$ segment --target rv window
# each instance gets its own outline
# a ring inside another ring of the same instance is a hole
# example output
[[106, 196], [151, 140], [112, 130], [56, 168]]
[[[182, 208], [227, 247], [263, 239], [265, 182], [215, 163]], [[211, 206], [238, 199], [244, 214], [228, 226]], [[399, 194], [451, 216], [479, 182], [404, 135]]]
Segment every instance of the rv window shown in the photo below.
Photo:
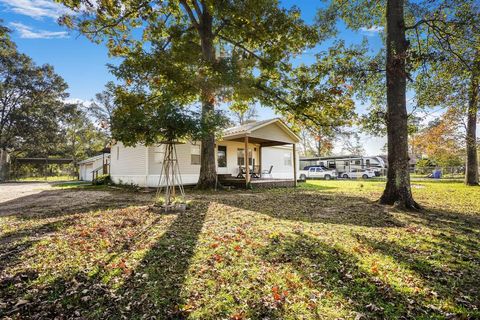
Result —
[[347, 161], [345, 161], [344, 164], [345, 166], [349, 166], [349, 162]]
[[227, 167], [227, 147], [225, 146], [218, 146], [217, 155], [218, 168], [219, 167]]
[[355, 163], [355, 165], [360, 165], [361, 163], [361, 161], [360, 160], [356, 160]]
[[334, 169], [335, 167], [335, 162], [333, 161], [329, 161], [328, 164], [328, 168]]
[[366, 166], [370, 166], [370, 159], [367, 159], [365, 160]]
[[291, 153], [285, 153], [284, 156], [284, 165], [287, 166], [292, 166], [292, 162]]
[[200, 146], [198, 145], [192, 145], [191, 148], [191, 165], [200, 165], [201, 155]]

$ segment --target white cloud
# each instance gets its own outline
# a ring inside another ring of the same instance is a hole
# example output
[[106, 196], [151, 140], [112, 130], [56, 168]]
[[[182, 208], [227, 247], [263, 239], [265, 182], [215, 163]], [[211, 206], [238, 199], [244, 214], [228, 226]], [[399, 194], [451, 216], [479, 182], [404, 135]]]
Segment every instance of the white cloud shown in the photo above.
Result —
[[381, 26], [371, 26], [373, 27], [366, 28], [364, 27], [360, 28], [361, 32], [370, 36], [376, 35], [377, 34], [383, 31], [384, 28]]
[[68, 38], [68, 32], [64, 31], [48, 31], [40, 29], [36, 30], [28, 26], [18, 22], [14, 22], [9, 24], [19, 33], [21, 38], [32, 39], [45, 39], [64, 38]]
[[35, 19], [50, 18], [55, 19], [59, 18], [62, 14], [72, 13], [69, 9], [62, 5], [55, 3], [50, 0], [0, 0], [0, 4], [1, 3], [9, 10], [15, 13], [28, 16]]

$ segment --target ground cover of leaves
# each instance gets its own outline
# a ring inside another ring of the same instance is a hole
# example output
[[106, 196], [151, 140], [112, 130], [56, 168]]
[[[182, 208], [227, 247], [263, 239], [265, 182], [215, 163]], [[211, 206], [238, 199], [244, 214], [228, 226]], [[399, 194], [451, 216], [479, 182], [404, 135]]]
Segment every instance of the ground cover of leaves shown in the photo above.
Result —
[[375, 181], [310, 181], [296, 189], [280, 189], [261, 191], [225, 191], [214, 193], [188, 192], [193, 206], [183, 214], [160, 214], [149, 206], [152, 195], [111, 190], [76, 188], [49, 191], [0, 204], [0, 317], [15, 319], [142, 319], [400, 319], [480, 319], [480, 188], [468, 188], [457, 182], [414, 182], [413, 188], [416, 199], [425, 209], [420, 212], [403, 212], [375, 204], [385, 184]]

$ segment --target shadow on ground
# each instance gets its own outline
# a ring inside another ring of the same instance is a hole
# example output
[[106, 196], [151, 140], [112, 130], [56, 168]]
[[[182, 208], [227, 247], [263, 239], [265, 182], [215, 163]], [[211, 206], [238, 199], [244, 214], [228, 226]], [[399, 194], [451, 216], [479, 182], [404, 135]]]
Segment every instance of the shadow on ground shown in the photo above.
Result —
[[[113, 290], [104, 277], [110, 272], [108, 264], [102, 263], [94, 270], [52, 275], [54, 281], [38, 286], [35, 282], [39, 275], [36, 269], [27, 269], [0, 279], [0, 316], [36, 319], [46, 319], [60, 316], [65, 318], [132, 319], [148, 316], [160, 319], [188, 319], [188, 308], [184, 306], [187, 293], [183, 291], [189, 268], [196, 251], [210, 202], [215, 202], [234, 208], [248, 210], [254, 214], [267, 215], [276, 219], [317, 224], [321, 232], [322, 224], [343, 225], [357, 229], [344, 236], [354, 236], [358, 242], [371, 249], [372, 253], [390, 257], [404, 267], [418, 274], [439, 298], [464, 311], [459, 314], [449, 314], [430, 304], [432, 297], [402, 292], [371, 271], [362, 268], [360, 258], [342, 248], [305, 233], [290, 233], [280, 240], [270, 239], [268, 245], [255, 251], [256, 258], [278, 266], [292, 266], [311, 290], [326, 291], [319, 303], [331, 304], [334, 309], [337, 303], [347, 303], [349, 309], [368, 319], [431, 318], [480, 317], [478, 295], [480, 265], [478, 232], [480, 224], [477, 218], [461, 216], [453, 212], [434, 212], [428, 211], [411, 213], [397, 212], [393, 213], [365, 198], [316, 193], [309, 190], [279, 190], [268, 192], [222, 192], [214, 194], [197, 194], [194, 209], [177, 215], [166, 231], [150, 246], [138, 265], [127, 274], [117, 289]], [[0, 241], [9, 248], [8, 259], [0, 265], [4, 269], [14, 267], [28, 248], [41, 239], [76, 223], [78, 217], [93, 209], [118, 208], [149, 203], [151, 195], [89, 191], [52, 190], [0, 204], [0, 214], [5, 218], [22, 221], [38, 221], [37, 225], [1, 235]], [[417, 245], [432, 248], [420, 251], [398, 241], [381, 238], [389, 232], [399, 232], [415, 238], [417, 232], [421, 232], [423, 226], [435, 233], [428, 237], [420, 233]], [[126, 243], [120, 243], [112, 253], [133, 254], [130, 246], [142, 244], [133, 237]], [[248, 311], [255, 319], [270, 315], [257, 303], [258, 308]], [[359, 233], [361, 229], [372, 231], [367, 235]], [[152, 222], [151, 228], [155, 228], [157, 222]]]
[[[9, 316], [33, 319], [52, 319], [60, 315], [65, 318], [96, 318], [100, 319], [141, 318], [146, 314], [158, 319], [182, 319], [186, 317], [185, 310], [181, 309], [183, 299], [181, 293], [182, 288], [206, 213], [206, 205], [199, 205], [197, 209], [178, 214], [168, 228], [148, 251], [136, 269], [131, 271], [123, 283], [117, 290], [113, 290], [103, 282], [103, 278], [110, 272], [108, 263], [102, 263], [100, 269], [93, 273], [83, 272], [59, 275], [52, 283], [38, 287], [33, 284], [38, 275], [34, 270], [20, 273], [0, 280], [0, 300], [5, 301], [5, 305], [0, 308], [0, 316]], [[124, 244], [117, 248], [117, 253], [129, 250], [129, 246]], [[31, 288], [35, 288], [35, 295], [29, 295]], [[23, 300], [25, 296], [30, 296], [29, 300]], [[148, 228], [156, 228], [155, 223]]]
[[319, 193], [308, 190], [300, 190], [284, 189], [282, 190], [276, 190], [270, 193], [259, 192], [253, 193], [222, 194], [217, 196], [213, 195], [211, 200], [230, 206], [261, 213], [266, 214], [274, 218], [305, 222], [363, 226], [370, 227], [400, 227], [404, 224], [395, 218], [386, 208], [368, 199], [360, 197]]

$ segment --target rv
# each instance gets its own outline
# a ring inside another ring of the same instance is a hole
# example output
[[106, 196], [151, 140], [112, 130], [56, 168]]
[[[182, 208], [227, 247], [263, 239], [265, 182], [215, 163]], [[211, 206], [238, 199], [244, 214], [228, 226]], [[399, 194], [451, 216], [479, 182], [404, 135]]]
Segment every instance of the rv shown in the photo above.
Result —
[[386, 164], [382, 157], [377, 156], [371, 157], [365, 157], [352, 155], [350, 156], [342, 156], [320, 157], [300, 157], [300, 168], [307, 171], [310, 166], [319, 166], [327, 168], [327, 169], [336, 170], [338, 176], [342, 177], [344, 173], [352, 172], [353, 169], [373, 170], [376, 176], [384, 175], [386, 171]]

